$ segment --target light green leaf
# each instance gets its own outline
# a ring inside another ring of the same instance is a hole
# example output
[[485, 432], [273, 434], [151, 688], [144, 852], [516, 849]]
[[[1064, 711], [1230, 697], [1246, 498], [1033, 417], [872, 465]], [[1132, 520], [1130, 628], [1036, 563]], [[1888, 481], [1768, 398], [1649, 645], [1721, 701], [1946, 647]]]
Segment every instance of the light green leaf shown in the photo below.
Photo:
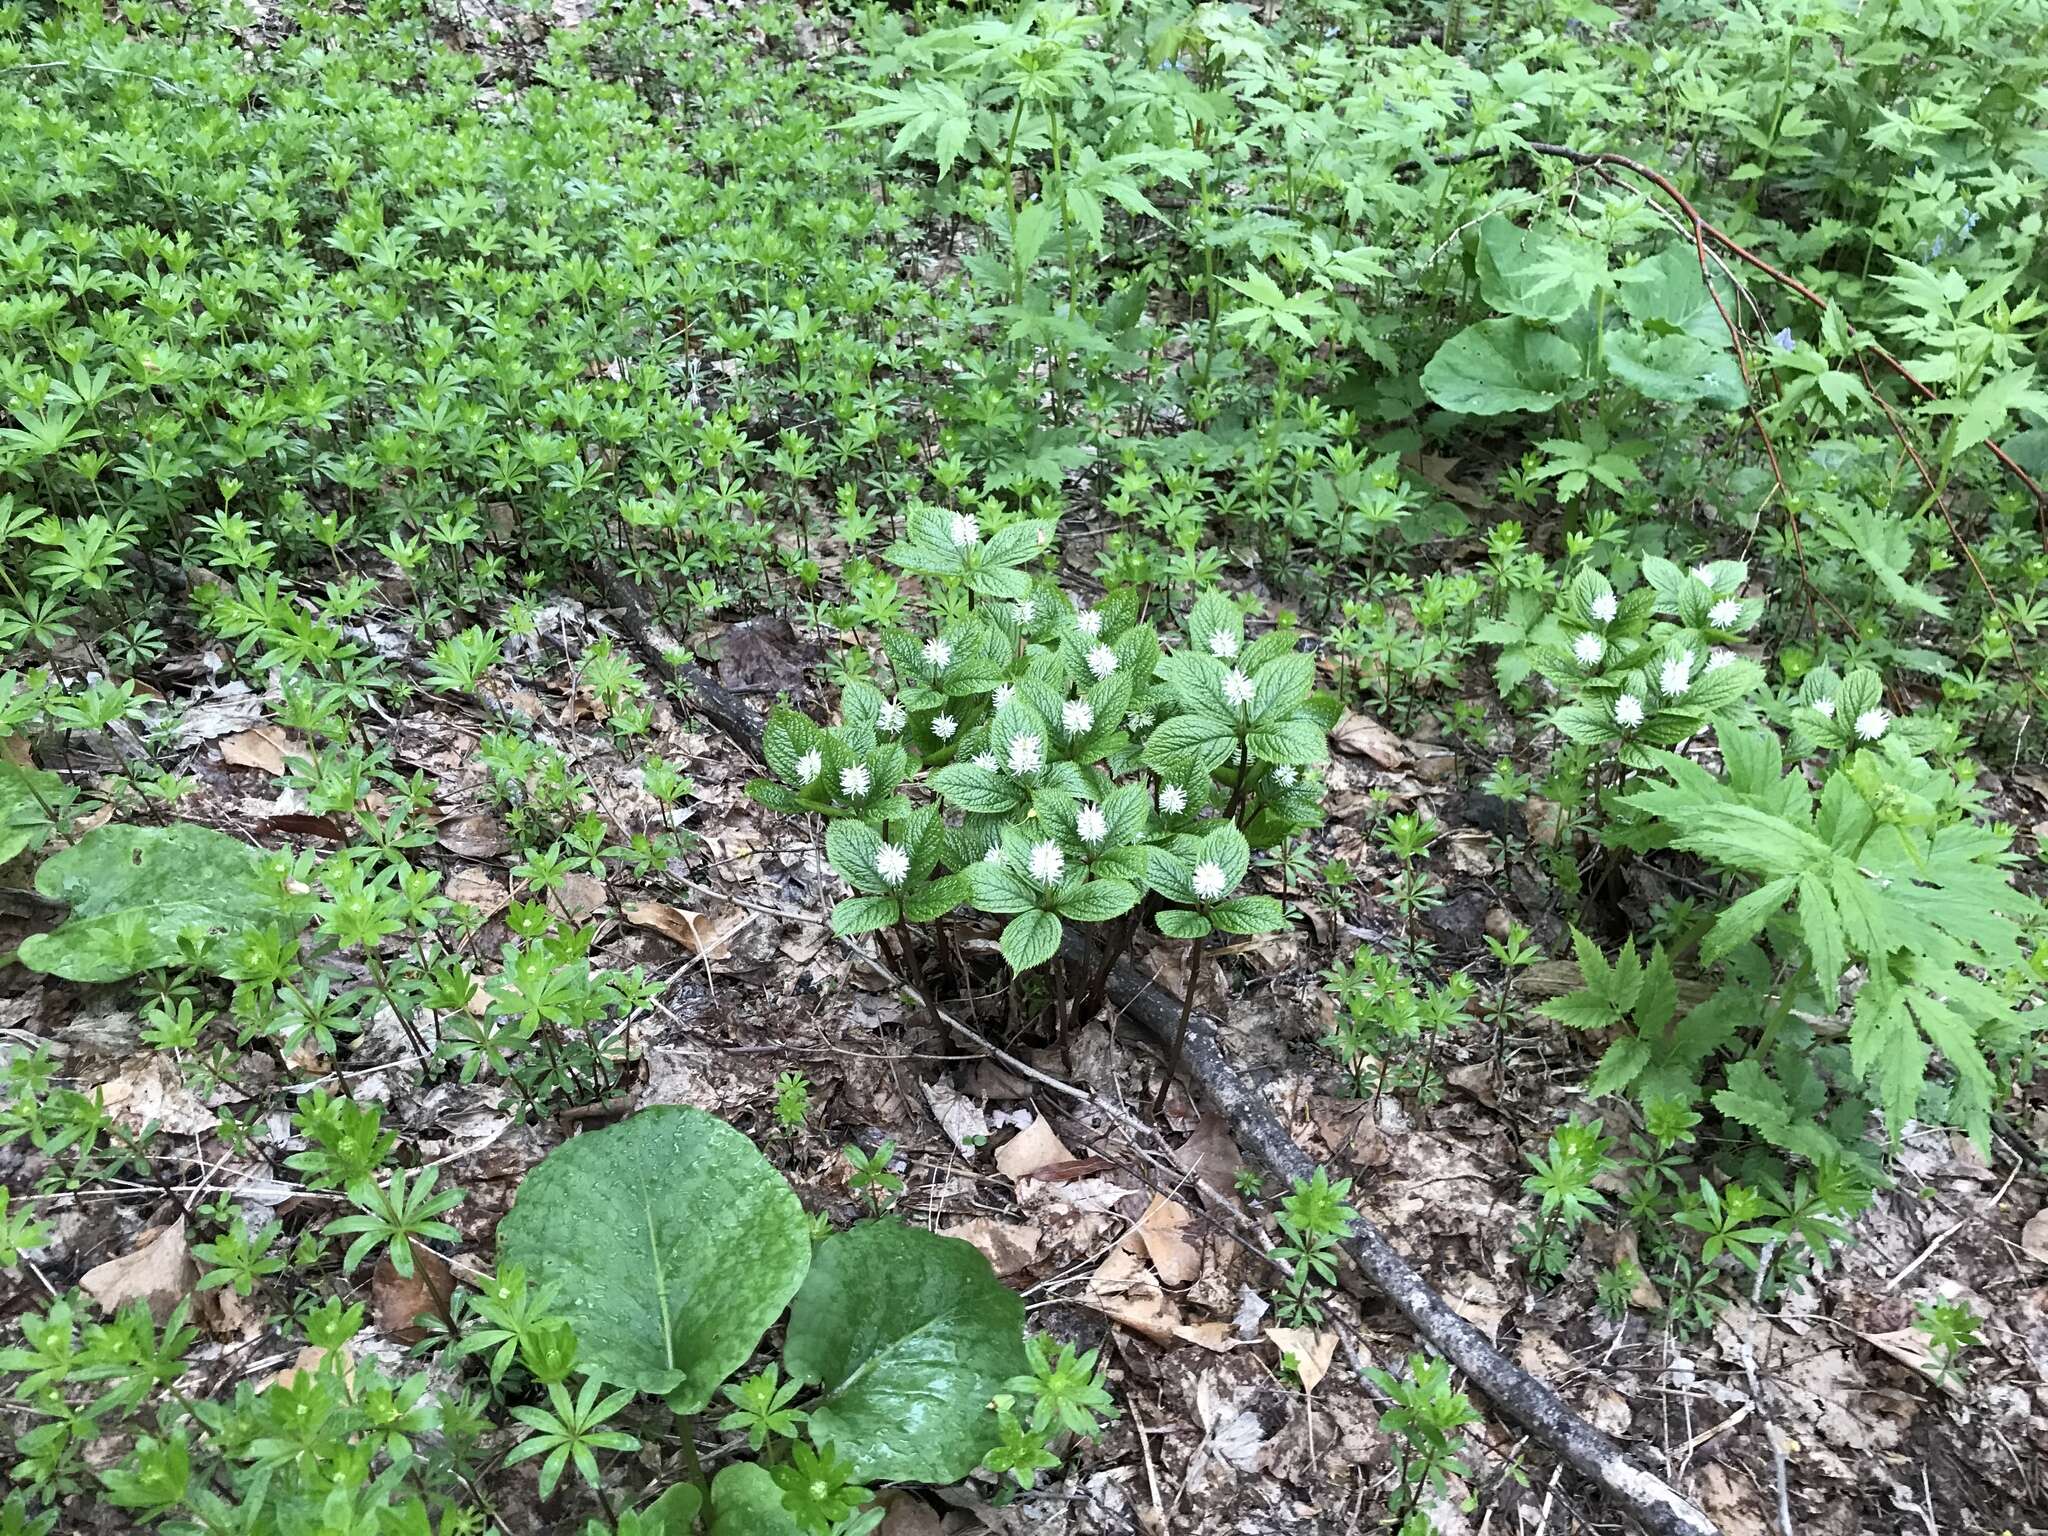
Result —
[[1061, 923], [1057, 917], [1043, 910], [1022, 911], [1006, 925], [1000, 937], [999, 946], [1005, 960], [1015, 972], [1023, 972], [1044, 963], [1058, 950], [1062, 935]]
[[1502, 216], [1490, 217], [1480, 226], [1477, 265], [1481, 294], [1491, 307], [1537, 321], [1564, 321], [1586, 305], [1606, 274], [1606, 254], [1600, 245], [1552, 225], [1521, 229]]
[[25, 938], [18, 951], [19, 962], [30, 969], [82, 982], [114, 981], [178, 959], [180, 936], [198, 939], [209, 970], [227, 962], [241, 940], [266, 927], [301, 927], [261, 851], [222, 833], [184, 823], [167, 827], [103, 826], [42, 864], [35, 883], [40, 894], [71, 907], [71, 917], [57, 929]]
[[1585, 370], [1579, 351], [1561, 337], [1518, 318], [1485, 320], [1465, 328], [1445, 342], [1422, 371], [1422, 384], [1432, 400], [1447, 409], [1480, 416], [1547, 410], [1575, 393]]
[[781, 1490], [767, 1469], [753, 1461], [738, 1461], [721, 1468], [711, 1483], [712, 1518], [710, 1536], [806, 1536], [805, 1528], [784, 1505]]
[[1719, 347], [1686, 333], [1648, 334], [1622, 329], [1605, 337], [1605, 356], [1609, 373], [1650, 399], [1677, 404], [1706, 403], [1729, 409], [1741, 406], [1747, 397], [1739, 367], [1727, 344]]
[[579, 1342], [578, 1365], [610, 1384], [666, 1395], [680, 1414], [701, 1411], [722, 1381], [747, 1360], [802, 1283], [810, 1263], [809, 1225], [794, 1191], [746, 1136], [699, 1109], [656, 1105], [614, 1126], [580, 1135], [548, 1156], [527, 1175], [498, 1231], [499, 1262], [521, 1265], [535, 1281], [556, 1285]]
[[810, 1411], [812, 1436], [852, 1462], [863, 1478], [945, 1484], [966, 1477], [996, 1440], [996, 1422], [988, 1400], [1025, 1369], [1022, 1302], [997, 1280], [985, 1256], [969, 1243], [886, 1221], [856, 1226], [820, 1244], [809, 1276], [791, 1309], [784, 1360], [789, 1376], [821, 1384], [824, 1395]]

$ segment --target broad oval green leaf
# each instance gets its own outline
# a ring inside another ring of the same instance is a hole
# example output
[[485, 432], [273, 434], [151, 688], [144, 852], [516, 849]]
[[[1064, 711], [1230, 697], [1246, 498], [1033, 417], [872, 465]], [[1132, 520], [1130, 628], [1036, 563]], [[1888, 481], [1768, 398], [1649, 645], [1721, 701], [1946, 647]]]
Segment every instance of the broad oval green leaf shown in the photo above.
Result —
[[697, 1412], [731, 1373], [746, 1361], [802, 1283], [811, 1263], [808, 1226], [799, 1201], [785, 1180], [743, 1134], [693, 1107], [655, 1106], [611, 1127], [579, 1136], [544, 1159], [525, 1179], [498, 1231], [499, 1263], [520, 1265], [537, 1281], [556, 1283], [579, 1341], [578, 1364], [609, 1383], [666, 1395], [678, 1413]]
[[1480, 225], [1477, 270], [1482, 297], [1494, 308], [1536, 320], [1563, 321], [1584, 308], [1606, 275], [1606, 252], [1600, 244], [1554, 226], [1518, 227], [1504, 217], [1494, 216]]
[[730, 1463], [718, 1472], [711, 1484], [712, 1519], [710, 1536], [805, 1536], [804, 1527], [783, 1504], [781, 1491], [769, 1472], [755, 1461]]
[[229, 960], [240, 941], [265, 927], [302, 926], [261, 851], [221, 832], [183, 823], [167, 827], [104, 826], [44, 862], [36, 876], [39, 893], [71, 907], [70, 919], [54, 930], [24, 939], [17, 956], [27, 968], [82, 982], [109, 982], [179, 959], [181, 937], [197, 940], [206, 968], [215, 969]]
[[1577, 349], [1558, 335], [1517, 318], [1487, 320], [1467, 327], [1444, 342], [1421, 373], [1426, 393], [1441, 407], [1473, 415], [1497, 415], [1511, 412], [1547, 410], [1572, 394], [1584, 372], [1584, 364]]
[[998, 1282], [986, 1258], [972, 1244], [889, 1222], [859, 1225], [822, 1243], [790, 1316], [784, 1362], [790, 1376], [821, 1384], [825, 1396], [811, 1409], [810, 1430], [818, 1444], [829, 1443], [867, 1479], [951, 1483], [969, 1474], [996, 1439], [996, 1421], [988, 1402], [1009, 1378], [1025, 1372], [1022, 1301]]
[[1675, 404], [1706, 403], [1730, 409], [1740, 406], [1747, 398], [1739, 367], [1726, 345], [1717, 346], [1686, 333], [1652, 335], [1626, 330], [1610, 333], [1606, 343], [1607, 364], [1612, 375], [1649, 398]]

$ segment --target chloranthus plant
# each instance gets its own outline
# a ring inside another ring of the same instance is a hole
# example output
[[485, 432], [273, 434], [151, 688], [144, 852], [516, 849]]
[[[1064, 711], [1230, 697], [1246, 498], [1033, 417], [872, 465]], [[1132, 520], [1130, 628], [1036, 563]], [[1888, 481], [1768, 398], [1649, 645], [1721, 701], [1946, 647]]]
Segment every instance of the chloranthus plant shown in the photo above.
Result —
[[[1110, 962], [1148, 916], [1163, 935], [1200, 945], [1211, 932], [1256, 933], [1284, 926], [1281, 903], [1248, 887], [1251, 853], [1276, 849], [1321, 822], [1322, 768], [1339, 705], [1316, 687], [1316, 662], [1288, 627], [1249, 635], [1243, 607], [1219, 591], [1200, 596], [1175, 629], [1153, 624], [1137, 591], [1118, 591], [1096, 603], [1064, 590], [1047, 574], [1056, 550], [1052, 521], [1025, 520], [990, 529], [973, 513], [919, 506], [883, 557], [918, 583], [891, 605], [907, 626], [878, 636], [871, 671], [846, 683], [833, 725], [778, 706], [764, 729], [764, 754], [773, 777], [754, 781], [750, 792], [770, 809], [827, 817], [826, 855], [851, 894], [832, 911], [840, 935], [880, 932], [930, 1002], [932, 974], [964, 984], [961, 945], [945, 942], [946, 921], [964, 908], [999, 920], [998, 953], [1017, 984], [1002, 989], [1012, 1007], [1065, 1028], [1100, 1007]], [[1093, 953], [1066, 940], [1074, 929], [1095, 942]]]

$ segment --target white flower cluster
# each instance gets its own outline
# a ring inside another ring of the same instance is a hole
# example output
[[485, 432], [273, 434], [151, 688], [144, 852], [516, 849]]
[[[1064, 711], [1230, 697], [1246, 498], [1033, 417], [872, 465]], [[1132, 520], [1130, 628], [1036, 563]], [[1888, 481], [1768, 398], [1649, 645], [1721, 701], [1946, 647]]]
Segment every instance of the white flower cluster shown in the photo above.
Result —
[[877, 850], [875, 861], [876, 872], [884, 884], [891, 887], [901, 886], [908, 876], [910, 865], [909, 855], [904, 848], [884, 841]]

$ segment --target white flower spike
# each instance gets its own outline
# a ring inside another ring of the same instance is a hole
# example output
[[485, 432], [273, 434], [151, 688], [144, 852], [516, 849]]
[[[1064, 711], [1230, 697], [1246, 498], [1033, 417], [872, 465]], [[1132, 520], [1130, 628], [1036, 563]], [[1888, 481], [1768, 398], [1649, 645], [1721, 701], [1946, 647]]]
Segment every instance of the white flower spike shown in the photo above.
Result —
[[1236, 636], [1227, 630], [1215, 630], [1208, 636], [1208, 646], [1211, 656], [1220, 659], [1233, 659], [1238, 654], [1239, 644]]
[[795, 764], [795, 773], [800, 784], [807, 785], [814, 781], [822, 771], [823, 766], [821, 753], [814, 749], [803, 754]]
[[1226, 876], [1220, 865], [1211, 859], [1198, 863], [1192, 874], [1192, 888], [1197, 898], [1205, 902], [1216, 901], [1223, 896], [1227, 888]]
[[1222, 695], [1225, 702], [1233, 707], [1242, 708], [1249, 705], [1255, 696], [1255, 685], [1241, 669], [1233, 668], [1225, 676], [1222, 683]]
[[1881, 708], [1873, 708], [1860, 713], [1853, 724], [1858, 739], [1873, 742], [1883, 737], [1888, 727], [1891, 718], [1888, 712]]
[[1187, 810], [1187, 796], [1184, 790], [1178, 785], [1169, 784], [1162, 787], [1158, 799], [1159, 808], [1164, 813], [1170, 815], [1180, 815]]
[[981, 536], [977, 517], [966, 513], [954, 513], [950, 520], [949, 529], [951, 540], [955, 546], [964, 549], [977, 544]]
[[1086, 663], [1091, 674], [1098, 680], [1106, 678], [1115, 673], [1118, 663], [1115, 652], [1108, 646], [1098, 644], [1089, 651], [1086, 658]]
[[1009, 740], [1007, 747], [1007, 763], [1010, 774], [1020, 776], [1036, 772], [1044, 766], [1043, 743], [1036, 733], [1020, 733]]
[[843, 794], [853, 798], [863, 797], [868, 793], [871, 785], [870, 770], [865, 764], [854, 764], [842, 769], [839, 775], [839, 786]]
[[1029, 866], [1031, 878], [1043, 886], [1050, 887], [1060, 879], [1064, 872], [1064, 855], [1056, 843], [1046, 839], [1034, 845], [1030, 851]]
[[1108, 836], [1108, 824], [1104, 813], [1097, 805], [1084, 805], [1078, 812], [1076, 820], [1076, 833], [1082, 843], [1090, 847], [1100, 846]]
[[941, 638], [934, 637], [925, 641], [921, 652], [927, 665], [935, 671], [940, 671], [948, 666], [952, 658], [951, 646]]
[[1735, 598], [1725, 598], [1715, 603], [1708, 612], [1709, 623], [1716, 628], [1725, 630], [1733, 628], [1739, 621], [1741, 614], [1741, 605]]
[[1612, 623], [1618, 614], [1618, 600], [1612, 592], [1604, 592], [1593, 599], [1590, 608], [1592, 618], [1603, 625]]
[[933, 734], [941, 742], [950, 740], [958, 729], [957, 721], [949, 714], [942, 714], [935, 717], [929, 725]]
[[1093, 707], [1085, 698], [1066, 701], [1062, 707], [1061, 725], [1069, 737], [1079, 737], [1091, 730], [1094, 723]]
[[1602, 636], [1589, 630], [1578, 635], [1573, 642], [1573, 655], [1581, 666], [1590, 669], [1600, 664], [1606, 652], [1606, 643]]
[[1666, 696], [1675, 698], [1683, 695], [1690, 689], [1693, 652], [1683, 651], [1677, 656], [1666, 660], [1661, 666], [1659, 681], [1660, 689]]
[[1633, 729], [1640, 726], [1646, 717], [1643, 702], [1633, 694], [1623, 693], [1617, 698], [1613, 707], [1613, 715], [1617, 724], [1625, 729]]
[[907, 724], [907, 713], [901, 704], [895, 701], [885, 701], [880, 708], [877, 721], [879, 729], [885, 732], [899, 732]]
[[892, 887], [901, 886], [907, 878], [910, 867], [910, 859], [906, 850], [895, 844], [883, 842], [877, 850], [875, 864], [877, 874], [885, 885]]

